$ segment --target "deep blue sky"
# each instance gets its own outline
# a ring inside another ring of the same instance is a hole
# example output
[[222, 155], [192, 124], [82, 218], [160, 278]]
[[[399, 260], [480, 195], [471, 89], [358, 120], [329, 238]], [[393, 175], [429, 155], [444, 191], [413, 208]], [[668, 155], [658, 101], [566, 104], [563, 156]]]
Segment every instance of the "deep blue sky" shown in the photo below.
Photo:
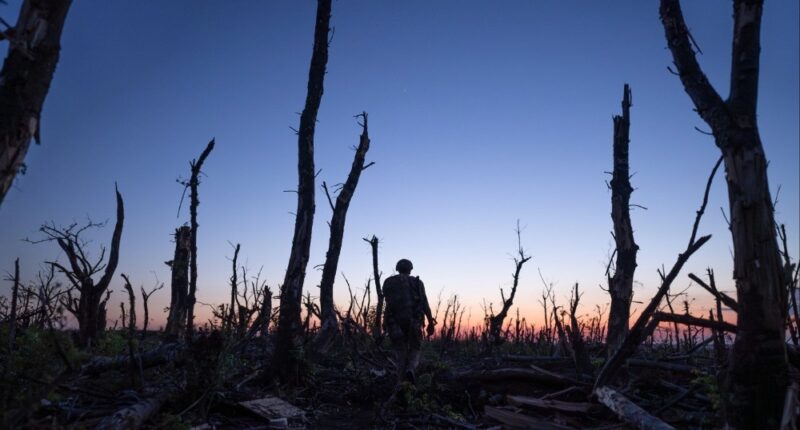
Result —
[[[542, 287], [536, 269], [556, 284], [558, 298], [564, 300], [572, 283], [580, 282], [586, 294], [586, 310], [607, 298], [598, 286], [611, 249], [610, 194], [604, 182], [611, 167], [612, 115], [619, 113], [623, 82], [632, 85], [631, 167], [635, 173], [633, 202], [649, 208], [632, 212], [636, 238], [640, 247], [635, 298], [645, 300], [657, 286], [656, 267], [670, 265], [685, 246], [708, 173], [719, 155], [711, 139], [693, 128], [706, 129], [676, 77], [666, 71], [671, 61], [654, 1], [584, 2], [540, 1], [487, 2], [441, 1], [334, 1], [332, 24], [335, 28], [316, 134], [316, 160], [320, 181], [343, 182], [360, 132], [353, 115], [365, 110], [370, 114], [371, 149], [367, 160], [377, 163], [364, 173], [350, 208], [340, 269], [360, 288], [371, 273], [369, 247], [360, 238], [375, 233], [382, 241], [380, 260], [386, 274], [400, 257], [411, 258], [431, 295], [458, 293], [478, 316], [482, 298], [498, 303], [498, 287], [510, 285], [515, 221], [521, 219], [523, 244], [533, 259], [524, 270], [517, 303], [531, 314]], [[254, 272], [261, 266], [274, 291], [282, 280], [291, 242], [296, 195], [282, 191], [296, 188], [296, 128], [305, 97], [316, 4], [311, 1], [76, 1], [67, 19], [60, 62], [42, 116], [42, 145], [30, 148], [27, 175], [19, 178], [0, 209], [0, 264], [9, 270], [19, 255], [25, 277], [32, 278], [42, 260], [62, 258], [54, 244], [29, 245], [20, 241], [48, 220], [62, 225], [88, 217], [113, 222], [115, 180], [125, 198], [126, 218], [119, 269], [138, 283], [168, 282], [174, 228], [188, 220], [187, 204], [176, 219], [182, 188], [174, 180], [188, 177], [189, 163], [214, 136], [218, 145], [205, 164], [199, 213], [199, 299], [208, 303], [226, 300], [232, 242], [242, 243], [242, 258]], [[793, 256], [799, 255], [800, 136], [798, 130], [798, 1], [767, 1], [763, 18], [759, 121], [773, 191], [781, 186], [776, 219], [787, 224]], [[728, 92], [732, 19], [730, 1], [684, 1], [686, 19], [703, 52], [700, 63], [723, 98]], [[715, 267], [720, 285], [731, 291], [731, 241], [719, 207], [728, 212], [723, 173], [719, 172], [701, 231], [715, 236], [689, 263], [686, 272]], [[319, 273], [311, 267], [324, 262], [330, 211], [320, 191], [307, 285], [315, 296]], [[15, 21], [20, 2], [13, 1], [0, 12], [8, 21]], [[121, 278], [115, 277], [112, 317], [121, 298]], [[95, 247], [110, 241], [110, 226], [95, 235]], [[158, 309], [168, 303], [168, 287], [154, 298]], [[336, 298], [347, 296], [339, 277]], [[698, 311], [705, 293], [696, 290]], [[682, 275], [678, 287], [690, 284]]]

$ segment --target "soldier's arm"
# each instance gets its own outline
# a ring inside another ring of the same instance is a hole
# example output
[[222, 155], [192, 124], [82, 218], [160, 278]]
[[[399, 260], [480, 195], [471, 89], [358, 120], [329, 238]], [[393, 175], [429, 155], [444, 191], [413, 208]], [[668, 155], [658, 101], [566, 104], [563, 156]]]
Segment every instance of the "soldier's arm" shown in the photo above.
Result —
[[425, 290], [424, 283], [418, 278], [417, 278], [419, 285], [421, 302], [422, 302], [424, 312], [427, 317], [430, 324], [432, 324], [434, 320], [432, 314], [427, 297]]
[[383, 324], [383, 330], [388, 332], [389, 327], [393, 322], [394, 316], [390, 309], [390, 308], [386, 302], [387, 291], [387, 287], [389, 287], [389, 291], [391, 294], [391, 288], [389, 279], [387, 278], [384, 282], [382, 290], [383, 290], [384, 298]]

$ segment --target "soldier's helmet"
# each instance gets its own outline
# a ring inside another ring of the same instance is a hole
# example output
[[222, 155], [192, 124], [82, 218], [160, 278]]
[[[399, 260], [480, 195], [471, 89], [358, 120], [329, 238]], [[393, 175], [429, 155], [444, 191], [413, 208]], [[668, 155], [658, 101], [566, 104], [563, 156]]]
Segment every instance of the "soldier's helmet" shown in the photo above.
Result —
[[402, 259], [397, 262], [396, 267], [396, 271], [403, 274], [410, 274], [411, 270], [413, 269], [413, 265], [412, 262], [406, 259]]

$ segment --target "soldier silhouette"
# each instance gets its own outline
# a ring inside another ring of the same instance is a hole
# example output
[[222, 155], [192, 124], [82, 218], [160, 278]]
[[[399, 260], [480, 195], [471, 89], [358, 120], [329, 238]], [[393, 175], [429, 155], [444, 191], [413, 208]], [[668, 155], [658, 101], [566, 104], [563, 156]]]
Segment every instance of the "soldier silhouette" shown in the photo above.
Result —
[[406, 259], [402, 259], [397, 262], [396, 267], [397, 274], [386, 279], [383, 286], [383, 291], [386, 303], [386, 309], [384, 319], [384, 330], [389, 334], [395, 353], [398, 379], [398, 383], [404, 379], [414, 382], [415, 378], [415, 370], [419, 363], [419, 358], [422, 335], [422, 328], [424, 317], [428, 319], [427, 333], [430, 337], [434, 332], [435, 324], [426, 295], [423, 282], [419, 278], [410, 276], [413, 267], [412, 262]]

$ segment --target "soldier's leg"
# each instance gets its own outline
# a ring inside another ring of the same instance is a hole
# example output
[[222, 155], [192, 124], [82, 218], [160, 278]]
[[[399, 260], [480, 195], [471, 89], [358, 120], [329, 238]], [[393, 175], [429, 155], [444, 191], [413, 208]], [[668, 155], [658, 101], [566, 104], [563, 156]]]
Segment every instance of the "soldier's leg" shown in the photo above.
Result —
[[406, 372], [411, 374], [409, 378], [412, 382], [415, 380], [415, 372], [420, 360], [420, 352], [422, 336], [421, 328], [417, 328], [409, 334], [408, 351], [408, 359]]
[[390, 331], [390, 336], [392, 343], [392, 347], [394, 351], [394, 357], [397, 373], [397, 384], [401, 383], [406, 372], [408, 364], [408, 343], [405, 336], [400, 329]]

